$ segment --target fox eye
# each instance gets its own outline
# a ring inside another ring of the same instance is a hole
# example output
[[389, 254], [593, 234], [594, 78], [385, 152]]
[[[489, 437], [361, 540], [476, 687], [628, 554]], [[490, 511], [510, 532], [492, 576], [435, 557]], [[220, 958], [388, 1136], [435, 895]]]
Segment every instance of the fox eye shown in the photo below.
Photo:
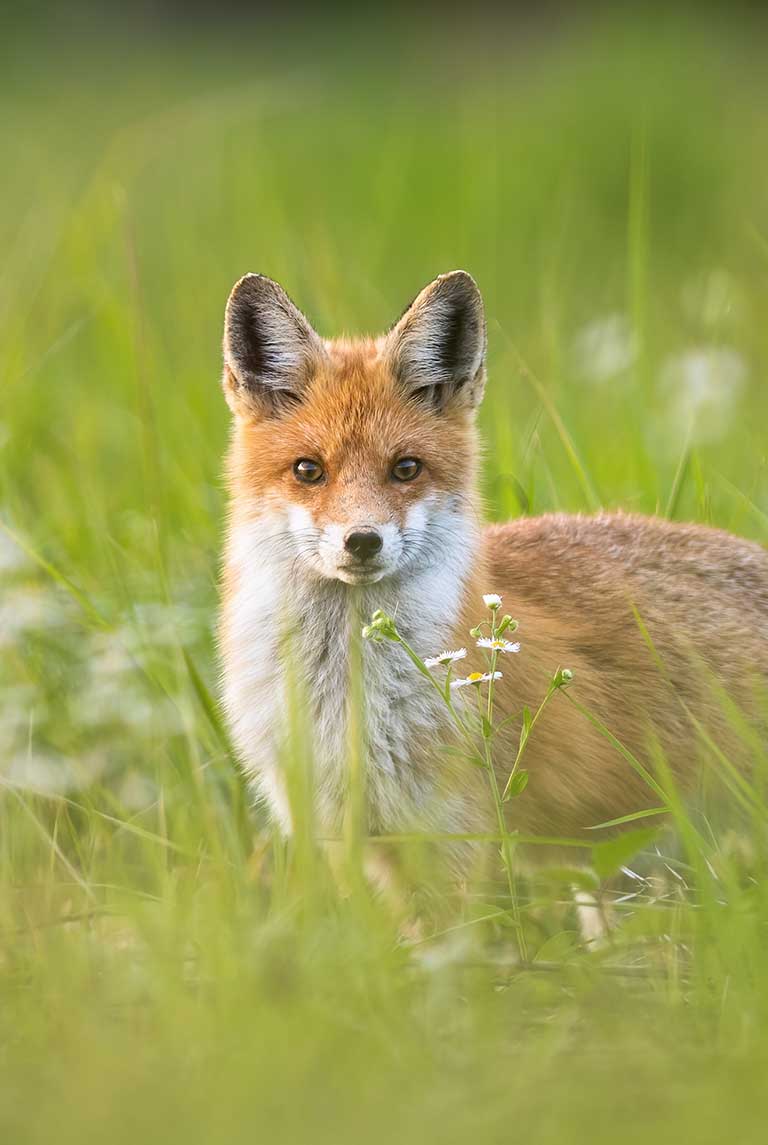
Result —
[[297, 460], [293, 466], [293, 471], [296, 479], [304, 483], [318, 483], [324, 476], [324, 471], [322, 465], [318, 462], [311, 459], [303, 458]]
[[399, 459], [392, 468], [392, 477], [396, 480], [402, 482], [407, 482], [416, 478], [422, 470], [422, 465], [420, 461], [415, 458], [409, 457]]

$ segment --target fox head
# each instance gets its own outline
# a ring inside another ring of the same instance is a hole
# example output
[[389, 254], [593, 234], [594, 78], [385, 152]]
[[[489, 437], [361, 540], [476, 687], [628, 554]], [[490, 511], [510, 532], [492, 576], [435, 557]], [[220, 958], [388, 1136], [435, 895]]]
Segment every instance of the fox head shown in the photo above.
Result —
[[357, 584], [372, 583], [435, 562], [462, 541], [468, 517], [474, 514], [475, 448], [474, 414], [484, 390], [486, 333], [482, 299], [473, 278], [464, 271], [442, 275], [422, 290], [389, 332], [379, 338], [323, 340], [275, 281], [250, 273], [237, 282], [227, 303], [224, 336], [224, 390], [235, 419], [229, 478], [237, 514], [264, 524], [279, 551], [312, 575]]

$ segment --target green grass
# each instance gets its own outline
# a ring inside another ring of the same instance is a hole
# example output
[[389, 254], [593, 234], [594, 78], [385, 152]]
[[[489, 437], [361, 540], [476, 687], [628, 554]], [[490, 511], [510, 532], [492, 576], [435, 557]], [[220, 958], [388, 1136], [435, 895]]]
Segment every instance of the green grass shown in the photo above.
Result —
[[581, 950], [565, 876], [547, 872], [522, 884], [521, 907], [533, 968], [516, 968], [503, 891], [493, 887], [463, 907], [451, 935], [405, 950], [387, 913], [360, 888], [343, 901], [306, 838], [286, 849], [250, 811], [217, 710], [213, 639], [227, 413], [218, 383], [223, 305], [232, 282], [248, 269], [276, 276], [325, 333], [384, 328], [434, 274], [462, 265], [475, 274], [488, 303], [491, 383], [482, 415], [489, 517], [613, 506], [710, 522], [768, 542], [768, 327], [764, 315], [768, 275], [768, 94], [756, 17], [730, 27], [659, 15], [642, 23], [449, 31], [408, 21], [408, 29], [305, 28], [300, 40], [243, 26], [232, 44], [211, 33], [91, 29], [79, 42], [23, 24], [3, 49], [0, 204], [0, 512], [0, 636], [0, 1136], [3, 1141], [532, 1141], [763, 1140], [768, 1049], [768, 850], [762, 789], [723, 782], [721, 799], [740, 816], [739, 832], [717, 832], [674, 805], [681, 843], [664, 843], [664, 881], [638, 884], [608, 951]]

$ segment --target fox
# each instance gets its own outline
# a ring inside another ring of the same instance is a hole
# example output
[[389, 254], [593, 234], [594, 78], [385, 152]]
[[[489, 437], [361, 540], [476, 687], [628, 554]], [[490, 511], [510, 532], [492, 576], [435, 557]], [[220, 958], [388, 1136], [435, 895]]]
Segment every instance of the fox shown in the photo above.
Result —
[[[233, 418], [226, 470], [229, 505], [224, 554], [220, 639], [225, 713], [247, 781], [281, 832], [291, 835], [293, 816], [283, 760], [289, 729], [288, 664], [300, 675], [312, 724], [312, 804], [318, 832], [338, 838], [345, 810], [352, 671], [361, 672], [364, 713], [366, 830], [373, 836], [415, 832], [451, 837], [496, 831], [491, 799], [479, 773], [462, 758], [447, 709], [396, 644], [366, 644], [351, 658], [359, 623], [379, 609], [397, 618], [398, 630], [421, 655], [464, 645], [491, 591], [517, 621], [521, 652], [503, 658], [494, 705], [505, 731], [495, 742], [494, 764], [502, 787], [516, 755], [522, 708], [536, 709], [556, 667], [568, 666], [578, 704], [557, 695], [542, 713], [526, 744], [527, 788], [507, 806], [510, 830], [541, 839], [595, 839], [593, 827], [654, 809], [660, 798], [643, 774], [661, 754], [681, 792], [695, 790], [711, 747], [746, 766], [746, 750], [728, 714], [734, 705], [764, 727], [768, 612], [768, 552], [760, 545], [712, 527], [620, 512], [525, 517], [486, 525], [479, 489], [481, 454], [477, 415], [486, 384], [487, 331], [483, 300], [472, 275], [459, 269], [432, 280], [381, 337], [323, 339], [276, 281], [251, 273], [237, 281], [225, 306], [223, 389]], [[473, 645], [465, 661], [468, 672], [488, 667]], [[458, 847], [446, 859], [461, 877], [467, 857]]]

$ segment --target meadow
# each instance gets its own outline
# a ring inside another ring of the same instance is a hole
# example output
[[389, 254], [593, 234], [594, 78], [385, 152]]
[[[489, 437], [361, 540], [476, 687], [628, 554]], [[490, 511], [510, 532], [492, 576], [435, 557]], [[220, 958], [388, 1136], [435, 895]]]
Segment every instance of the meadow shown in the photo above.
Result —
[[230, 285], [247, 270], [276, 277], [324, 334], [384, 329], [435, 274], [461, 266], [476, 276], [488, 306], [490, 383], [480, 418], [486, 446], [483, 489], [489, 519], [606, 506], [712, 523], [768, 544], [768, 212], [768, 88], [759, 15], [699, 20], [660, 11], [654, 19], [470, 28], [444, 21], [360, 27], [222, 27], [59, 24], [26, 15], [1, 47], [0, 332], [0, 1140], [7, 1142], [427, 1141], [641, 1142], [670, 1139], [763, 1141], [768, 1061], [768, 911], [765, 752], [755, 743], [755, 780], [734, 784], [725, 768], [720, 801], [735, 826], [721, 830], [675, 805], [675, 835], [658, 838], [625, 878], [613, 939], [599, 952], [583, 948], [564, 871], [521, 879], [519, 909], [531, 962], [520, 966], [503, 887], [478, 888], [449, 931], [404, 945], [389, 912], [360, 885], [342, 897], [306, 835], [286, 846], [249, 804], [218, 708], [215, 629], [228, 415], [219, 384], [222, 313]]

